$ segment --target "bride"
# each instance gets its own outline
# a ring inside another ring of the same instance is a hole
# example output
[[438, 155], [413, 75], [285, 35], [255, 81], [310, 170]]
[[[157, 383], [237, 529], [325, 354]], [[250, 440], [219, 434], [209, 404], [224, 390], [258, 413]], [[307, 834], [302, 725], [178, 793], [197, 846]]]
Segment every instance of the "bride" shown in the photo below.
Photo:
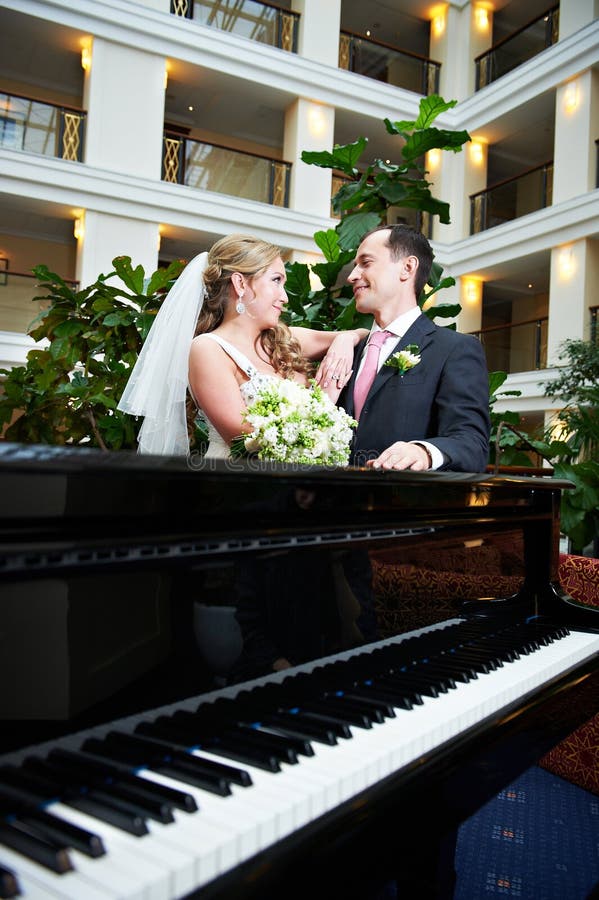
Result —
[[285, 267], [278, 247], [252, 236], [234, 234], [218, 240], [207, 253], [200, 254], [187, 265], [162, 304], [117, 407], [124, 412], [145, 417], [138, 438], [139, 453], [189, 454], [189, 444], [186, 411], [187, 390], [207, 421], [209, 432], [208, 457], [228, 457], [231, 440], [250, 429], [242, 415], [261, 387], [273, 379], [289, 378], [306, 385], [315, 361], [322, 360], [315, 379], [334, 401], [350, 378], [354, 347], [368, 332], [363, 329], [338, 333], [288, 327], [279, 319], [287, 300]]

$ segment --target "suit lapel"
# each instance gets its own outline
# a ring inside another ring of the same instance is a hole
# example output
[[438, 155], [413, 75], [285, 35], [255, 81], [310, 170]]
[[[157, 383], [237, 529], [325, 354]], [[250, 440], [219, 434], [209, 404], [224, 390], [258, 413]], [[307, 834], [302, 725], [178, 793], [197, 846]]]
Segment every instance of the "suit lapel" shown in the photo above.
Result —
[[[420, 354], [429, 343], [436, 327], [428, 317], [423, 314], [417, 318], [404, 335], [400, 338], [389, 356], [404, 349], [410, 344], [418, 344]], [[391, 366], [387, 366], [383, 364], [379, 370], [374, 380], [368, 395], [368, 399], [375, 395], [386, 383], [390, 378], [396, 376], [396, 370]]]

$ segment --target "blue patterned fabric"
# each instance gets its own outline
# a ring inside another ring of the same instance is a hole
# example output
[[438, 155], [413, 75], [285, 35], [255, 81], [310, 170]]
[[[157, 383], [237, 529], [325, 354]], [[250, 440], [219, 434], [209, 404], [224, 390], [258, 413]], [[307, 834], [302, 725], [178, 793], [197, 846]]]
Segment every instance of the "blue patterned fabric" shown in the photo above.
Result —
[[595, 885], [599, 885], [599, 797], [536, 766], [528, 770], [507, 788], [490, 801], [460, 828], [455, 863], [458, 878], [453, 900], [486, 900], [516, 898], [520, 900], [586, 900]]

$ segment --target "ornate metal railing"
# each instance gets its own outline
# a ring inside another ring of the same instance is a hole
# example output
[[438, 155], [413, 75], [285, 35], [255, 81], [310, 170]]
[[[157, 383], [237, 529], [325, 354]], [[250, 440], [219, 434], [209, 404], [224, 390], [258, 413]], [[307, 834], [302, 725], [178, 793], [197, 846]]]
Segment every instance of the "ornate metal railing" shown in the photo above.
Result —
[[591, 320], [590, 318], [590, 338], [591, 342], [595, 343], [599, 342], [598, 318], [599, 310], [599, 306], [593, 306], [589, 308]]
[[52, 156], [73, 161], [81, 161], [83, 153], [84, 130], [86, 111], [73, 107], [51, 103], [23, 95], [0, 92], [0, 147]]
[[[40, 293], [39, 281], [34, 274], [11, 271], [2, 265], [3, 260], [0, 258], [0, 331], [5, 331], [23, 334], [27, 333], [29, 326], [42, 310], [48, 307], [49, 301], [34, 301], [34, 297]], [[72, 287], [78, 287], [78, 282], [65, 279]]]
[[549, 161], [541, 165], [531, 168], [514, 177], [497, 183], [484, 190], [470, 196], [470, 233], [475, 234], [479, 232], [546, 207], [552, 204], [553, 172], [553, 161]]
[[428, 96], [439, 92], [439, 76], [441, 64], [425, 57], [355, 33], [343, 31], [340, 33], [339, 56], [339, 68], [346, 69], [356, 73]]
[[170, 132], [164, 132], [162, 180], [284, 207], [288, 206], [290, 163], [195, 140]]
[[495, 44], [489, 49], [475, 58], [476, 76], [475, 90], [477, 90], [494, 81], [518, 66], [537, 55], [543, 50], [557, 42], [559, 34], [559, 6], [554, 6]]
[[489, 371], [503, 371], [509, 374], [544, 369], [547, 365], [547, 341], [548, 317], [546, 316], [511, 324], [486, 327], [470, 333], [479, 339], [485, 348]]
[[213, 27], [226, 31], [291, 52], [297, 52], [297, 44], [299, 13], [283, 8], [273, 3], [260, 0], [171, 0], [170, 13]]

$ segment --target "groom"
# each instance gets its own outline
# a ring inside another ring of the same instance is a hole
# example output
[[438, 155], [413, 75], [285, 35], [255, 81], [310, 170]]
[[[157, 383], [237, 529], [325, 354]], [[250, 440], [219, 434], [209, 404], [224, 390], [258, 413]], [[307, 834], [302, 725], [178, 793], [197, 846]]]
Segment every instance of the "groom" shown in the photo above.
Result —
[[[484, 351], [478, 339], [437, 325], [421, 312], [416, 300], [429, 277], [433, 256], [429, 241], [421, 234], [406, 225], [380, 226], [365, 236], [360, 244], [349, 280], [352, 285], [358, 312], [374, 315], [374, 324], [368, 339], [356, 348], [353, 375], [338, 402], [359, 422], [354, 437], [351, 463], [385, 469], [442, 469], [467, 472], [483, 472], [487, 463], [490, 425], [488, 375]], [[411, 354], [406, 363], [391, 357], [409, 346]]]

